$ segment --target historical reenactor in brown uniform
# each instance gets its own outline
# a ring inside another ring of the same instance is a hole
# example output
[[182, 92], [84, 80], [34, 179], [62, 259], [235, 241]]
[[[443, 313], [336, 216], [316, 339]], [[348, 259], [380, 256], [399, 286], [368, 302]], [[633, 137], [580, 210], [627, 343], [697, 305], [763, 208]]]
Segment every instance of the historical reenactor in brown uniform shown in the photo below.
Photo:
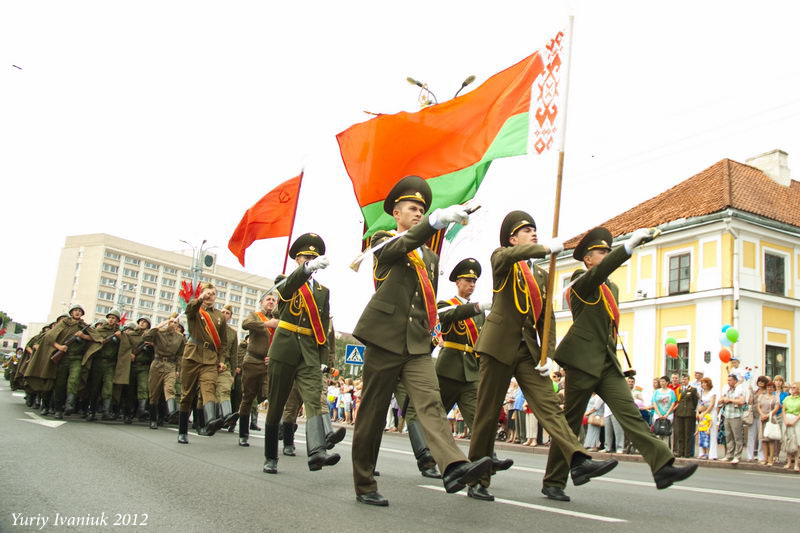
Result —
[[149, 318], [141, 317], [137, 321], [135, 326], [127, 327], [121, 332], [127, 340], [124, 349], [120, 349], [114, 377], [114, 396], [118, 397], [120, 393], [124, 392], [124, 422], [129, 425], [135, 415], [141, 421], [146, 421], [148, 400], [148, 373], [153, 357], [152, 346], [146, 345], [143, 338], [146, 331], [151, 328], [151, 322]]
[[327, 339], [330, 323], [330, 291], [310, 276], [316, 271], [326, 268], [329, 262], [325, 255], [325, 243], [318, 234], [306, 233], [297, 238], [290, 248], [289, 255], [299, 265], [277, 289], [281, 302], [279, 320], [269, 351], [269, 386], [267, 419], [265, 426], [265, 461], [263, 469], [265, 473], [277, 473], [279, 425], [286, 401], [295, 382], [303, 399], [306, 422], [306, 442], [309, 470], [318, 471], [324, 466], [333, 466], [341, 459], [338, 454], [327, 454], [327, 445], [323, 415], [320, 404], [322, 381], [321, 365], [329, 360]]
[[[231, 390], [234, 382], [233, 373], [237, 363], [238, 334], [235, 329], [227, 325], [227, 343], [223, 347], [222, 351], [223, 359], [226, 369], [218, 374], [216, 391], [217, 395], [217, 402], [221, 411], [221, 415], [224, 420], [224, 427], [229, 428], [235, 426], [239, 416], [238, 412], [234, 414], [231, 402]], [[232, 318], [232, 305], [228, 304], [221, 311], [227, 323]]]
[[277, 302], [277, 298], [273, 293], [263, 295], [260, 302], [261, 310], [250, 313], [242, 324], [242, 328], [249, 333], [247, 342], [246, 351], [241, 363], [242, 398], [239, 407], [239, 446], [248, 446], [249, 431], [251, 427], [251, 420], [253, 404], [257, 404], [264, 400], [263, 384], [268, 378], [268, 351], [278, 323], [275, 313]]
[[[634, 402], [617, 358], [617, 345], [619, 314], [617, 305], [618, 289], [607, 277], [631, 256], [635, 247], [654, 238], [649, 229], [637, 229], [623, 245], [611, 250], [612, 235], [607, 229], [600, 227], [592, 230], [583, 237], [573, 253], [575, 259], [584, 263], [588, 270], [579, 269], [572, 275], [573, 281], [568, 293], [568, 300], [573, 318], [573, 323], [555, 353], [555, 359], [566, 371], [564, 411], [572, 431], [577, 435], [591, 395], [594, 391], [604, 400], [622, 427], [625, 434], [649, 464], [658, 488], [662, 489], [690, 476], [698, 468], [696, 464], [683, 467], [673, 467], [674, 457], [665, 443], [651, 433]], [[563, 491], [566, 485], [567, 464], [550, 449], [542, 492], [553, 500], [570, 501]]]
[[394, 389], [399, 377], [413, 402], [433, 456], [443, 473], [443, 482], [447, 493], [456, 492], [491, 470], [491, 457], [484, 457], [470, 463], [455, 443], [439, 396], [431, 352], [438, 319], [435, 294], [438, 278], [438, 257], [424, 243], [437, 232], [453, 222], [466, 222], [469, 216], [464, 207], [458, 205], [436, 210], [428, 217], [425, 213], [431, 203], [431, 188], [423, 179], [416, 176], [409, 176], [400, 180], [390, 192], [384, 203], [384, 211], [395, 218], [398, 232], [406, 232], [398, 238], [394, 232], [381, 231], [373, 235], [370, 243], [372, 247], [394, 238], [374, 253], [374, 276], [376, 291], [361, 316], [354, 331], [354, 336], [366, 345], [362, 399], [355, 425], [352, 450], [354, 482], [358, 502], [386, 507], [388, 500], [378, 493], [374, 473], [387, 411]]
[[[529, 264], [529, 260], [561, 252], [561, 243], [555, 243], [545, 246], [537, 244], [536, 227], [533, 217], [522, 211], [511, 211], [503, 220], [500, 231], [500, 246], [492, 253], [491, 260], [494, 296], [492, 306], [475, 348], [480, 358], [480, 378], [475, 426], [470, 445], [470, 458], [476, 458], [491, 454], [494, 446], [499, 412], [512, 377], [515, 377], [536, 417], [551, 437], [551, 453], [558, 454], [570, 465], [573, 482], [578, 485], [588, 482], [591, 478], [605, 474], [616, 466], [617, 460], [594, 461], [569, 428], [552, 385], [549, 361], [540, 366], [540, 341], [543, 331], [547, 279], [548, 273], [536, 265]], [[491, 501], [495, 498], [488, 490], [491, 476], [485, 475], [478, 484], [470, 487], [469, 496], [477, 499]], [[555, 346], [555, 320], [553, 316], [550, 335], [550, 350]]]
[[87, 420], [95, 420], [98, 409], [98, 401], [102, 400], [103, 420], [116, 420], [116, 415], [112, 413], [112, 399], [115, 370], [121, 353], [129, 352], [128, 339], [120, 332], [119, 323], [121, 316], [119, 310], [113, 309], [106, 316], [106, 321], [94, 327], [88, 329], [87, 333], [93, 342], [87, 348], [82, 360], [82, 365], [89, 369], [88, 384], [90, 411]]
[[211, 436], [222, 427], [224, 420], [217, 415], [216, 392], [217, 373], [226, 370], [222, 350], [227, 341], [227, 330], [224, 316], [213, 307], [216, 300], [216, 288], [209, 283], [201, 284], [202, 290], [199, 298], [190, 300], [185, 310], [190, 338], [185, 348], [181, 362], [181, 379], [182, 395], [180, 406], [178, 443], [188, 444], [188, 424], [189, 412], [199, 395], [201, 399], [204, 422], [204, 434]]
[[154, 351], [154, 358], [150, 366], [148, 378], [150, 429], [158, 429], [157, 419], [158, 407], [162, 393], [167, 407], [166, 417], [169, 423], [175, 423], [179, 414], [175, 397], [175, 383], [178, 363], [181, 359], [186, 345], [186, 340], [183, 334], [183, 327], [177, 319], [171, 318], [165, 323], [160, 324], [155, 328], [149, 329], [144, 335], [143, 340], [152, 346]]

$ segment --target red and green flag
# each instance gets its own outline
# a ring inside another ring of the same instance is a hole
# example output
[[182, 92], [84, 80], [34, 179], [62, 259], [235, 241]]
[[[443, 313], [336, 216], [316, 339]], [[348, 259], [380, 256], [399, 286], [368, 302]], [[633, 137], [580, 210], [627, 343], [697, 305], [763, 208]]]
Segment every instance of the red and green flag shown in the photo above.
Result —
[[528, 154], [529, 147], [540, 153], [550, 148], [555, 132], [555, 120], [557, 113], [557, 76], [560, 65], [559, 54], [563, 34], [559, 33], [545, 48], [491, 77], [475, 90], [451, 100], [412, 113], [406, 112], [378, 116], [365, 122], [354, 125], [337, 135], [343, 161], [365, 220], [366, 238], [378, 230], [394, 227], [393, 219], [383, 212], [383, 201], [397, 180], [407, 175], [417, 175], [427, 180], [433, 192], [432, 208], [462, 203], [474, 197], [494, 159]]

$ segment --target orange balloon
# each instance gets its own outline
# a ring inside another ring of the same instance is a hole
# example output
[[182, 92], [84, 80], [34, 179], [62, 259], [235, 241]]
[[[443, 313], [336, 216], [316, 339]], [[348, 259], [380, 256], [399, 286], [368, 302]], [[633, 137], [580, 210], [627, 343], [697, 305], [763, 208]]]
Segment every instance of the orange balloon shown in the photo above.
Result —
[[719, 353], [719, 358], [723, 363], [727, 363], [730, 362], [732, 355], [730, 351], [726, 348], [722, 348]]
[[338, 369], [334, 369], [332, 374], [334, 377], [338, 377], [339, 375], [339, 371]]
[[670, 344], [666, 345], [666, 355], [672, 358], [677, 358], [678, 356], [678, 348], [677, 344]]

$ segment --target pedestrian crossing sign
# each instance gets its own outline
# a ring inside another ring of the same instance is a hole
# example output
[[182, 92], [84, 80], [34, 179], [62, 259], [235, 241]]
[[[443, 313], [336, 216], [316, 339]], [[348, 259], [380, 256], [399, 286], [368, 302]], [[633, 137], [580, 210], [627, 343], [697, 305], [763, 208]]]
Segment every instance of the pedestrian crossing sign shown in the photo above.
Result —
[[345, 363], [352, 365], [364, 365], [364, 352], [365, 346], [352, 344], [347, 344], [345, 348]]

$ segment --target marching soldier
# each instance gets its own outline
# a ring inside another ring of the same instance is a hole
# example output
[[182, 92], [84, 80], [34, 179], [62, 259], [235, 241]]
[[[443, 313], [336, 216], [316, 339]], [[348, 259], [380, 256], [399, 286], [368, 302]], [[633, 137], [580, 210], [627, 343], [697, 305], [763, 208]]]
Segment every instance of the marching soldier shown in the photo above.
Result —
[[180, 406], [178, 443], [188, 444], [188, 426], [189, 412], [198, 397], [202, 403], [204, 423], [204, 433], [208, 436], [212, 436], [222, 427], [224, 420], [217, 415], [216, 392], [217, 374], [225, 369], [221, 351], [227, 340], [227, 330], [224, 316], [213, 307], [216, 300], [216, 288], [209, 283], [204, 283], [199, 298], [193, 298], [188, 302], [185, 313], [187, 319], [190, 338], [185, 348], [181, 361], [181, 381], [182, 395]]
[[102, 400], [102, 420], [112, 420], [116, 418], [112, 414], [112, 395], [116, 364], [120, 353], [121, 344], [124, 343], [122, 353], [126, 352], [129, 348], [127, 339], [123, 335], [119, 328], [119, 323], [121, 316], [119, 310], [113, 309], [106, 315], [106, 322], [88, 329], [87, 334], [92, 342], [85, 351], [81, 363], [83, 367], [89, 368], [88, 383], [90, 411], [87, 420], [92, 421], [96, 419], [98, 397]]
[[[568, 293], [568, 299], [574, 322], [556, 350], [555, 359], [566, 371], [564, 412], [572, 430], [577, 436], [590, 397], [594, 391], [603, 399], [621, 425], [626, 436], [650, 465], [657, 487], [663, 489], [692, 475], [698, 466], [673, 467], [674, 458], [666, 444], [651, 433], [634, 402], [617, 358], [617, 345], [619, 314], [617, 305], [618, 287], [607, 277], [631, 256], [635, 247], [654, 238], [648, 229], [637, 229], [623, 245], [611, 250], [612, 234], [606, 229], [598, 226], [583, 237], [573, 253], [575, 259], [584, 263], [588, 271], [578, 270], [572, 276], [573, 281]], [[569, 502], [569, 497], [564, 494], [568, 469], [567, 463], [551, 446], [542, 492], [551, 499]]]
[[150, 429], [158, 429], [157, 416], [160, 399], [163, 394], [167, 408], [166, 418], [169, 424], [177, 422], [178, 410], [175, 395], [175, 384], [177, 372], [177, 365], [184, 352], [186, 340], [183, 334], [184, 329], [178, 320], [173, 317], [168, 321], [148, 330], [143, 337], [144, 342], [150, 345], [155, 353], [149, 369], [147, 382], [148, 386], [150, 425]]
[[231, 402], [231, 391], [234, 380], [233, 373], [237, 363], [238, 334], [234, 329], [227, 324], [230, 320], [232, 316], [232, 305], [228, 304], [221, 311], [226, 320], [227, 334], [227, 342], [223, 347], [222, 353], [226, 369], [218, 374], [216, 391], [218, 404], [221, 410], [221, 415], [224, 420], [223, 427], [228, 428], [234, 427], [239, 417], [238, 412], [234, 414]]
[[[67, 316], [60, 316], [39, 342], [37, 348], [33, 353], [23, 374], [26, 392], [41, 402], [41, 412], [44, 416], [50, 412], [49, 400], [56, 376], [57, 363], [50, 358], [58, 350], [68, 353], [70, 348], [74, 350], [79, 349], [73, 337], [86, 326], [82, 319], [84, 312], [83, 308], [76, 304], [71, 307]], [[35, 402], [32, 407], [36, 408]]]
[[[237, 345], [237, 355], [235, 364], [233, 366], [233, 377], [234, 379], [231, 391], [232, 410], [238, 414], [241, 402], [242, 387], [241, 382], [241, 369], [242, 361], [246, 353], [249, 335], [245, 335], [245, 338]], [[236, 428], [234, 425], [228, 428], [228, 432], [233, 432]]]
[[303, 399], [306, 418], [306, 442], [309, 470], [318, 471], [324, 466], [333, 466], [341, 459], [338, 454], [326, 454], [327, 446], [323, 416], [320, 405], [322, 381], [321, 369], [322, 361], [328, 361], [327, 344], [327, 334], [329, 327], [330, 291], [310, 277], [317, 270], [326, 268], [329, 263], [325, 255], [325, 243], [318, 234], [308, 233], [297, 238], [289, 250], [289, 256], [295, 260], [298, 266], [277, 289], [281, 301], [280, 318], [268, 352], [269, 362], [269, 385], [267, 418], [265, 426], [265, 460], [263, 472], [273, 474], [277, 473], [279, 424], [288, 397], [295, 381]]
[[85, 340], [79, 338], [70, 345], [68, 350], [57, 366], [57, 372], [54, 390], [55, 416], [56, 419], [63, 419], [64, 416], [72, 415], [76, 410], [78, 389], [80, 385], [81, 371], [81, 365], [83, 354], [87, 348], [88, 344]]
[[437, 311], [435, 293], [437, 284], [438, 258], [424, 243], [438, 231], [453, 222], [467, 222], [468, 215], [464, 208], [458, 205], [436, 210], [429, 217], [424, 215], [430, 205], [432, 193], [429, 185], [421, 177], [409, 176], [400, 180], [389, 193], [384, 203], [384, 211], [395, 219], [397, 231], [407, 233], [398, 237], [393, 232], [379, 231], [371, 239], [371, 246], [384, 245], [374, 253], [374, 276], [376, 291], [361, 316], [353, 334], [366, 346], [362, 400], [355, 426], [352, 450], [354, 482], [357, 501], [370, 505], [387, 506], [389, 501], [378, 493], [374, 473], [387, 411], [398, 377], [402, 382], [415, 407], [433, 456], [443, 473], [443, 482], [447, 493], [456, 492], [491, 470], [491, 457], [485, 457], [470, 463], [455, 443], [438, 393], [431, 353], [432, 343], [437, 328]]
[[[500, 231], [500, 246], [492, 253], [491, 260], [494, 296], [491, 311], [478, 339], [475, 349], [480, 359], [480, 374], [474, 432], [470, 444], [470, 457], [475, 458], [493, 454], [499, 411], [512, 377], [515, 377], [536, 417], [552, 439], [551, 454], [561, 456], [570, 467], [573, 481], [578, 486], [608, 472], [617, 465], [617, 460], [593, 461], [570, 428], [562, 412], [550, 378], [550, 361], [540, 366], [540, 339], [543, 334], [545, 289], [548, 273], [536, 265], [529, 265], [529, 260], [560, 252], [561, 244], [556, 242], [547, 246], [537, 245], [536, 225], [532, 217], [523, 211], [511, 211], [503, 220]], [[468, 495], [478, 500], [493, 501], [494, 497], [488, 490], [491, 477], [487, 474], [469, 489]], [[550, 349], [555, 345], [555, 318], [551, 322]]]
[[277, 298], [271, 293], [263, 295], [260, 303], [261, 307], [260, 311], [253, 312], [242, 322], [242, 328], [249, 333], [246, 348], [246, 352], [241, 363], [242, 398], [239, 407], [239, 446], [248, 446], [249, 431], [252, 427], [251, 420], [253, 404], [263, 402], [263, 384], [268, 378], [268, 351], [278, 323], [275, 313]]
[[123, 422], [130, 424], [135, 415], [141, 422], [146, 419], [148, 411], [148, 374], [150, 365], [153, 359], [152, 345], [145, 345], [143, 335], [152, 327], [149, 318], [142, 317], [137, 320], [135, 327], [128, 327], [122, 332], [127, 341], [125, 348], [120, 350], [115, 373], [114, 381], [115, 387], [125, 387], [126, 409]]

